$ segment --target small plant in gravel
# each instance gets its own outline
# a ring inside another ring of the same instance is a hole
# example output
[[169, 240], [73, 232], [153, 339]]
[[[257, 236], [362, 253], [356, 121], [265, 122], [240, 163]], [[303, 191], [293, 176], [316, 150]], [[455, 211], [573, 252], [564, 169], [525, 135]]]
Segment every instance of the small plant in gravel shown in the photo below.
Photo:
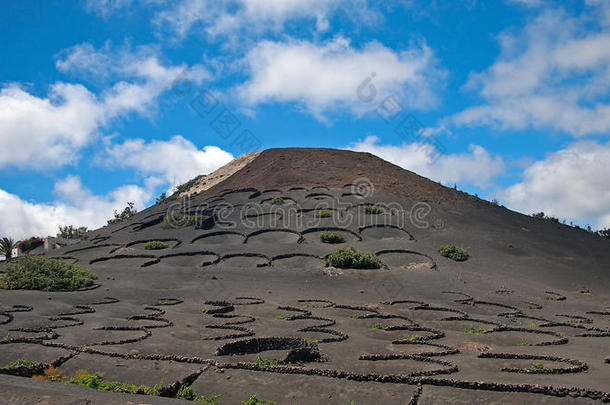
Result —
[[28, 367], [37, 365], [40, 363], [33, 361], [31, 361], [25, 358], [19, 358], [19, 359], [13, 362], [11, 362], [2, 367], [2, 369], [9, 369], [21, 367]]
[[529, 369], [535, 371], [543, 370], [545, 368], [544, 364], [540, 363], [533, 363]]
[[241, 401], [241, 405], [275, 405], [276, 403], [272, 401], [263, 399], [259, 399], [258, 400], [257, 395], [251, 395], [248, 400], [244, 401]]
[[288, 319], [288, 315], [277, 315], [275, 318], [279, 320], [284, 320]]
[[536, 328], [539, 326], [535, 323], [530, 323], [526, 325], [528, 328]]
[[337, 232], [332, 232], [328, 231], [326, 232], [322, 232], [319, 237], [321, 242], [330, 244], [343, 243], [347, 240], [345, 238], [341, 233]]
[[402, 341], [408, 341], [410, 342], [415, 341], [422, 338], [422, 336], [417, 334], [414, 334], [410, 336], [402, 339], [404, 340]]
[[207, 307], [205, 307], [201, 309], [200, 313], [203, 314], [207, 314], [207, 313], [209, 310], [209, 308]]
[[454, 245], [443, 245], [438, 248], [438, 252], [443, 256], [451, 259], [458, 262], [465, 261], [469, 258], [469, 254], [464, 248], [458, 247]]
[[189, 386], [182, 386], [175, 397], [178, 399], [190, 401], [201, 403], [216, 405], [218, 402], [218, 398], [220, 398], [222, 394], [218, 394], [211, 397], [206, 397], [203, 395], [199, 395]]
[[256, 361], [258, 366], [272, 366], [274, 362], [272, 361], [274, 360], [263, 358], [262, 356], [258, 355]]
[[328, 263], [333, 266], [339, 268], [370, 269], [376, 269], [381, 267], [381, 263], [374, 253], [368, 253], [360, 252], [352, 247], [346, 247], [335, 250], [328, 257]]
[[315, 339], [312, 338], [308, 336], [306, 338], [305, 336], [305, 340], [308, 345], [315, 344], [317, 344], [319, 340]]
[[149, 241], [144, 244], [143, 248], [147, 250], [156, 250], [165, 249], [169, 247], [169, 245], [163, 241], [153, 240], [154, 241]]
[[310, 309], [316, 309], [321, 307], [320, 304], [314, 303], [309, 303], [305, 305], [307, 306], [306, 307]]
[[472, 326], [469, 328], [464, 330], [465, 333], [474, 334], [482, 334], [484, 333], [484, 329], [480, 328], [476, 328], [473, 326]]
[[40, 256], [23, 256], [14, 261], [7, 263], [5, 267], [5, 274], [0, 276], [0, 288], [13, 290], [20, 289], [49, 291], [66, 290], [75, 290], [92, 285], [94, 280], [97, 279], [97, 275], [91, 271], [78, 265], [65, 262], [59, 259], [53, 259]]
[[162, 228], [168, 229], [173, 228], [177, 228], [190, 226], [195, 225], [200, 223], [207, 218], [205, 215], [199, 214], [186, 214], [177, 212], [173, 212], [170, 214], [165, 215], [161, 224]]
[[332, 217], [332, 213], [330, 211], [326, 210], [316, 210], [314, 214], [315, 217], [318, 218], [328, 218]]
[[364, 208], [364, 210], [365, 214], [374, 215], [380, 214], [384, 211], [381, 208], [373, 205], [366, 205]]
[[125, 383], [114, 381], [105, 381], [103, 377], [97, 374], [90, 374], [85, 371], [78, 371], [76, 377], [70, 378], [67, 382], [67, 384], [72, 384], [84, 386], [102, 391], [137, 393], [143, 393], [147, 395], [158, 395], [162, 384], [160, 383], [152, 387]]
[[374, 323], [376, 324], [372, 325], [371, 329], [376, 330], [384, 330], [388, 328], [381, 323]]
[[351, 314], [349, 317], [352, 319], [357, 319], [359, 318], [359, 314], [355, 313]]
[[521, 342], [516, 345], [520, 347], [525, 347], [529, 346], [529, 343], [525, 342]]
[[271, 204], [276, 205], [280, 205], [284, 203], [284, 198], [282, 197], [273, 197], [271, 200]]

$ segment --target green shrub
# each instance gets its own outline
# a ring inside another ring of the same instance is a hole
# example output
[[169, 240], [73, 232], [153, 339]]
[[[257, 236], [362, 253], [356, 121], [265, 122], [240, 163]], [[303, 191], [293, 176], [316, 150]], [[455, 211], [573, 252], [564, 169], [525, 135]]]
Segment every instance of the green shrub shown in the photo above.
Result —
[[169, 247], [170, 246], [166, 243], [161, 241], [155, 240], [154, 241], [150, 241], [146, 242], [143, 246], [144, 249], [150, 250], [154, 250], [165, 249]]
[[469, 257], [469, 253], [463, 248], [452, 245], [443, 245], [438, 248], [438, 252], [443, 256], [451, 259], [455, 261], [466, 261]]
[[372, 325], [371, 329], [376, 330], [384, 330], [387, 328], [381, 323], [374, 323], [376, 324]]
[[273, 197], [271, 200], [271, 204], [278, 205], [280, 205], [284, 203], [284, 201], [283, 197]]
[[484, 329], [480, 328], [476, 328], [473, 326], [472, 326], [469, 328], [464, 330], [465, 333], [472, 334], [482, 334], [484, 333]]
[[328, 257], [328, 263], [333, 266], [339, 268], [370, 269], [376, 269], [381, 267], [381, 263], [375, 254], [360, 252], [352, 247], [347, 247], [343, 248], [340, 248], [331, 253]]
[[340, 233], [338, 232], [332, 232], [326, 231], [328, 232], [322, 232], [320, 235], [320, 241], [324, 243], [334, 244], [338, 243], [342, 243], [346, 241], [345, 237]]
[[79, 373], [76, 377], [70, 378], [67, 382], [67, 384], [72, 384], [84, 386], [102, 391], [121, 392], [127, 392], [131, 393], [142, 392], [148, 395], [158, 395], [160, 387], [160, 384], [156, 385], [152, 387], [141, 385], [130, 384], [113, 381], [105, 381], [104, 378], [95, 373], [94, 375], [84, 372], [86, 373]]
[[259, 355], [258, 354], [256, 362], [260, 366], [272, 366], [274, 362], [272, 361], [274, 360], [264, 358]]
[[94, 280], [97, 279], [97, 275], [91, 271], [75, 264], [65, 262], [59, 259], [54, 259], [37, 256], [23, 256], [12, 262], [7, 263], [5, 267], [5, 274], [0, 277], [0, 288], [9, 289], [21, 289], [51, 291], [62, 290], [75, 290], [92, 285]]
[[19, 358], [17, 361], [11, 362], [2, 367], [2, 369], [8, 369], [22, 367], [28, 367], [37, 365], [40, 363], [33, 361], [31, 361], [25, 358]]
[[544, 364], [540, 363], [533, 363], [530, 369], [533, 370], [543, 370], [545, 368]]
[[369, 214], [373, 215], [380, 214], [384, 211], [382, 209], [373, 205], [366, 205], [364, 208], [364, 209], [365, 214]]
[[330, 211], [326, 210], [316, 210], [314, 214], [315, 217], [320, 218], [328, 218], [332, 217], [332, 213]]
[[247, 401], [241, 401], [241, 405], [273, 405], [276, 403], [270, 400], [258, 399], [256, 395], [251, 395]]
[[211, 397], [206, 397], [202, 395], [198, 395], [190, 386], [182, 386], [175, 397], [178, 399], [185, 400], [202, 403], [210, 404], [214, 405], [217, 404], [217, 400], [221, 397], [220, 393]]

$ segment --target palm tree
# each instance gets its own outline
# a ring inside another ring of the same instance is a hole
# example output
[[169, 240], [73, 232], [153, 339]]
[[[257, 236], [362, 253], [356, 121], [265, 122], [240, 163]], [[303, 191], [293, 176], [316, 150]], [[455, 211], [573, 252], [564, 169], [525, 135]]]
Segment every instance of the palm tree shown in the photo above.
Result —
[[12, 251], [15, 246], [15, 242], [12, 238], [4, 237], [0, 240], [0, 254], [4, 255], [6, 259], [6, 260], [10, 260], [12, 257]]

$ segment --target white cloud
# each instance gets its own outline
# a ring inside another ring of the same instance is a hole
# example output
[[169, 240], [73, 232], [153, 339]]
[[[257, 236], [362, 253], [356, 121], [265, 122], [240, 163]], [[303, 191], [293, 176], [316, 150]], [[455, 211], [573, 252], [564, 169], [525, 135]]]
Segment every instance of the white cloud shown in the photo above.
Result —
[[476, 145], [470, 145], [469, 153], [444, 155], [430, 143], [406, 143], [400, 146], [379, 144], [379, 138], [375, 136], [368, 136], [364, 141], [360, 141], [348, 146], [350, 150], [365, 152], [369, 152], [401, 167], [436, 181], [440, 181], [445, 184], [460, 183], [465, 183], [480, 187], [488, 187], [494, 178], [503, 172], [504, 164], [501, 157], [492, 157], [483, 147]]
[[86, 0], [85, 7], [89, 12], [93, 12], [105, 17], [109, 14], [120, 9], [122, 9], [131, 5], [133, 0]]
[[26, 237], [56, 235], [59, 225], [68, 225], [87, 226], [92, 229], [105, 225], [107, 219], [111, 218], [115, 210], [120, 211], [125, 207], [127, 202], [134, 202], [137, 209], [142, 209], [145, 203], [153, 197], [155, 187], [160, 183], [154, 179], [148, 179], [143, 187], [132, 185], [123, 186], [111, 191], [106, 195], [95, 195], [88, 189], [83, 186], [79, 177], [69, 176], [55, 184], [55, 193], [59, 199], [51, 203], [34, 203], [23, 200], [18, 196], [0, 189], [0, 210], [3, 214], [0, 218], [0, 235], [21, 239]]
[[[104, 18], [105, 18], [112, 14], [120, 11], [123, 12], [134, 4], [134, 0], [86, 0], [85, 5], [85, 9], [89, 12], [95, 13]], [[137, 3], [142, 3], [146, 5], [157, 4], [161, 4], [166, 0], [137, 0]]]
[[544, 5], [546, 0], [504, 0], [509, 3], [513, 3], [528, 7], [538, 7], [542, 5]]
[[131, 139], [117, 145], [108, 145], [105, 151], [99, 158], [104, 164], [115, 167], [132, 168], [146, 175], [160, 176], [172, 186], [181, 184], [201, 174], [208, 174], [232, 160], [233, 155], [215, 146], [205, 146], [201, 151], [194, 144], [181, 136], [175, 135], [168, 141], [158, 141], [154, 140], [147, 143], [142, 139]]
[[[373, 74], [372, 85], [376, 88], [377, 96], [375, 103], [380, 103], [385, 96], [393, 95], [407, 104], [403, 107], [424, 108], [432, 106], [438, 101], [434, 91], [444, 74], [437, 67], [432, 51], [424, 44], [413, 45], [410, 49], [397, 52], [377, 42], [370, 42], [361, 49], [354, 48], [347, 39], [339, 37], [320, 45], [306, 41], [261, 42], [246, 55], [242, 61], [251, 77], [237, 89], [237, 93], [249, 105], [270, 102], [295, 102], [319, 117], [324, 110], [340, 107], [346, 107], [357, 115], [377, 107], [358, 98], [358, 90], [362, 83]], [[368, 97], [369, 91], [368, 84], [365, 91]]]
[[590, 220], [598, 228], [610, 227], [610, 159], [610, 144], [599, 144], [595, 142], [579, 142], [551, 154], [543, 160], [535, 162], [525, 170], [522, 181], [504, 190], [500, 194], [501, 199], [506, 202], [509, 207], [528, 214], [542, 211], [549, 215], [568, 220], [577, 221]]
[[199, 84], [206, 76], [206, 72], [198, 65], [186, 71], [186, 66], [163, 66], [150, 50], [140, 49], [133, 53], [126, 50], [115, 52], [108, 45], [97, 51], [90, 44], [80, 44], [61, 54], [64, 58], [57, 60], [57, 68], [65, 72], [77, 73], [104, 74], [120, 80], [96, 95], [82, 85], [59, 82], [52, 85], [46, 97], [39, 97], [30, 93], [18, 84], [9, 84], [0, 89], [0, 137], [3, 147], [0, 151], [0, 167], [10, 165], [39, 169], [62, 166], [78, 160], [78, 151], [91, 142], [98, 132], [112, 120], [133, 113], [148, 115], [155, 109], [158, 96], [171, 87], [173, 80], [185, 71], [188, 78]]
[[183, 37], [196, 28], [200, 28], [212, 36], [219, 35], [235, 35], [240, 31], [247, 31], [251, 33], [260, 33], [269, 31], [280, 32], [289, 20], [316, 20], [316, 31], [326, 31], [329, 27], [329, 18], [339, 10], [345, 11], [348, 15], [356, 16], [360, 24], [379, 19], [379, 14], [368, 6], [368, 0], [234, 0], [228, 1], [206, 0], [182, 0], [176, 5], [159, 12], [155, 19], [157, 25]]
[[466, 109], [452, 118], [459, 125], [491, 125], [506, 129], [524, 130], [528, 128], [549, 129], [566, 132], [576, 136], [604, 133], [610, 131], [610, 105], [607, 100], [610, 95], [610, 28], [605, 24], [603, 15], [596, 4], [592, 4], [578, 17], [571, 16], [562, 11], [545, 11], [530, 23], [517, 35], [505, 33], [499, 36], [502, 52], [494, 64], [482, 73], [472, 73], [465, 88], [478, 91], [484, 100], [483, 104]]
[[48, 98], [39, 98], [25, 91], [17, 85], [11, 84], [0, 90], [0, 140], [3, 146], [0, 150], [0, 167], [11, 164], [23, 167], [27, 166], [37, 168], [49, 166], [57, 166], [73, 162], [77, 158], [75, 152], [89, 142], [91, 136], [104, 119], [104, 113], [96, 97], [83, 86], [63, 83], [57, 83], [51, 87]]

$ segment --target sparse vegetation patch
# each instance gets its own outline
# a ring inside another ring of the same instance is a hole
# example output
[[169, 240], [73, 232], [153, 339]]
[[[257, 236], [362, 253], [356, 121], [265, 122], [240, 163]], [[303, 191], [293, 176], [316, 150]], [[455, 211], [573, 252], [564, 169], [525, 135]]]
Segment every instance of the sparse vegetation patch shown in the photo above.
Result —
[[455, 261], [464, 261], [469, 258], [469, 254], [464, 248], [458, 247], [454, 245], [443, 245], [438, 248], [438, 252], [443, 256], [451, 259]]
[[163, 219], [161, 226], [166, 229], [173, 228], [183, 227], [195, 225], [201, 222], [207, 218], [207, 217], [201, 214], [187, 214], [176, 212], [172, 212], [167, 214]]
[[19, 359], [13, 362], [11, 362], [2, 367], [2, 369], [9, 369], [21, 367], [28, 367], [37, 365], [40, 363], [33, 361], [31, 361], [25, 358], [19, 358]]
[[476, 328], [473, 326], [472, 326], [469, 328], [464, 330], [465, 333], [472, 334], [482, 334], [484, 333], [484, 329], [480, 328]]
[[85, 371], [77, 372], [77, 376], [69, 379], [66, 384], [72, 384], [84, 386], [103, 391], [119, 392], [138, 393], [142, 393], [148, 395], [158, 395], [161, 384], [156, 385], [152, 387], [125, 383], [113, 381], [105, 381], [104, 378], [95, 373], [96, 374], [90, 374]]
[[380, 214], [384, 211], [379, 207], [372, 205], [366, 205], [364, 208], [365, 215], [366, 214], [375, 215]]
[[316, 210], [314, 216], [317, 218], [329, 218], [333, 215], [332, 214], [330, 211], [326, 210]]
[[264, 358], [262, 356], [258, 355], [256, 361], [259, 366], [271, 366], [274, 364], [273, 360]]
[[248, 400], [244, 401], [241, 401], [241, 405], [273, 405], [276, 403], [275, 402], [268, 400], [262, 399], [258, 399], [256, 395], [251, 395]]
[[206, 397], [203, 395], [199, 395], [189, 386], [182, 386], [175, 397], [178, 399], [214, 405], [218, 404], [218, 400], [221, 396], [221, 393], [210, 397]]
[[149, 250], [156, 250], [165, 249], [169, 247], [170, 246], [166, 243], [161, 241], [155, 240], [154, 241], [150, 241], [146, 242], [143, 246], [144, 249]]
[[97, 277], [95, 273], [85, 268], [75, 264], [65, 262], [59, 259], [54, 259], [37, 256], [23, 256], [14, 261], [7, 263], [5, 269], [5, 274], [0, 276], [0, 288], [9, 289], [20, 289], [50, 291], [65, 290], [75, 290], [90, 286]]
[[376, 324], [372, 325], [371, 329], [376, 330], [384, 330], [388, 327], [385, 326], [381, 323], [374, 323]]
[[339, 268], [370, 269], [377, 269], [381, 267], [381, 263], [374, 253], [370, 253], [360, 252], [352, 247], [346, 247], [335, 250], [328, 257], [328, 263], [333, 266]]
[[344, 236], [340, 233], [338, 232], [334, 232], [328, 231], [326, 232], [322, 232], [320, 235], [320, 241], [324, 243], [334, 244], [339, 243], [344, 243], [346, 240]]
[[283, 197], [273, 197], [271, 200], [271, 204], [276, 205], [280, 205], [284, 203], [284, 201]]

